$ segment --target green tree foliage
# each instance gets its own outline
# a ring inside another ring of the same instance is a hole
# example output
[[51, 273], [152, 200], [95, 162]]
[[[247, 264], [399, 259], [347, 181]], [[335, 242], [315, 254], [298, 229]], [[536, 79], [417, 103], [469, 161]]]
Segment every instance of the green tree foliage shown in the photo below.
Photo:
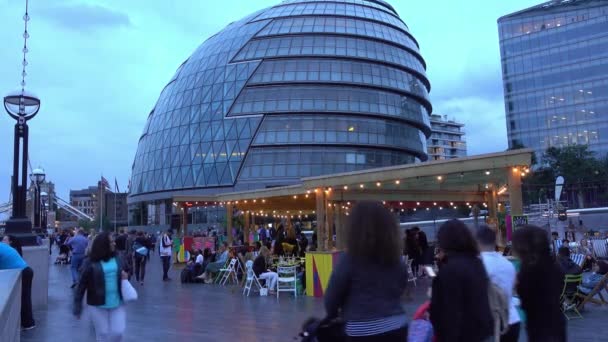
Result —
[[570, 145], [562, 147], [552, 147], [546, 150], [543, 155], [541, 164], [537, 167], [532, 176], [524, 179], [524, 188], [531, 202], [535, 202], [539, 199], [542, 203], [548, 198], [553, 198], [553, 192], [555, 180], [558, 176], [563, 176], [565, 180], [565, 185], [564, 189], [576, 193], [579, 208], [585, 208], [585, 190], [588, 184], [599, 182], [606, 179], [606, 167], [608, 164], [608, 159], [604, 160], [599, 160], [595, 158], [595, 153], [589, 150], [588, 146], [584, 145]]

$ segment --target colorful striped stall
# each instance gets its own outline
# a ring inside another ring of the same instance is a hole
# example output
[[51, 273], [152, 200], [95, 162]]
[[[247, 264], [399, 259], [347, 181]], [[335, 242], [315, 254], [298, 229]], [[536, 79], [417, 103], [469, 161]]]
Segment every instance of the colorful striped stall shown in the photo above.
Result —
[[306, 252], [306, 291], [308, 296], [321, 297], [323, 296], [328, 284], [330, 276], [340, 257], [343, 252]]

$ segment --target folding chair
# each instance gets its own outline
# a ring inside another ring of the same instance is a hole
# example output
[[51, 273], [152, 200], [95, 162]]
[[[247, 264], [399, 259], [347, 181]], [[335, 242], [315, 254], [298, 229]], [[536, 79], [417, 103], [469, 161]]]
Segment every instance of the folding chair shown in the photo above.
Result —
[[406, 257], [407, 270], [408, 276], [408, 282], [413, 282], [415, 286], [417, 286], [416, 282], [417, 278], [412, 269], [412, 265], [413, 259], [410, 259]]
[[608, 254], [607, 241], [603, 239], [592, 239], [594, 240], [590, 240], [594, 254], [596, 259], [603, 259], [608, 258]]
[[223, 267], [218, 270], [217, 274], [213, 280], [214, 285], [215, 284], [219, 283], [223, 275], [223, 271], [228, 269], [229, 262], [231, 262], [231, 260], [226, 260], [226, 261]]
[[[582, 274], [576, 275], [569, 275], [565, 275], [564, 285], [561, 296], [560, 295], [561, 308], [564, 315], [569, 321], [572, 318], [583, 318], [578, 309], [576, 302], [576, 298], [577, 290], [578, 286], [582, 283]], [[569, 316], [567, 313], [572, 310], [575, 314], [574, 316]]]
[[[604, 298], [601, 291], [606, 290], [608, 293], [608, 274], [606, 274], [594, 288], [590, 291], [580, 286], [578, 288], [579, 291], [576, 293], [576, 297], [583, 299], [579, 305], [578, 304], [578, 309], [583, 309], [585, 304], [588, 302], [591, 302], [600, 305], [604, 304], [608, 305], [608, 302]], [[600, 299], [593, 298], [597, 295]]]
[[580, 267], [582, 267], [586, 259], [585, 255], [581, 254], [571, 254], [570, 257], [571, 260]]
[[220, 274], [222, 274], [222, 277], [220, 281], [220, 284], [224, 286], [231, 276], [234, 281], [234, 282], [238, 284], [238, 280], [236, 270], [236, 265], [238, 261], [238, 259], [236, 258], [232, 258], [230, 262], [226, 268], [220, 269]]
[[562, 247], [563, 243], [563, 241], [558, 239], [559, 240], [554, 240], [552, 244], [553, 248], [553, 252], [556, 256], [557, 255], [560, 247]]
[[297, 297], [297, 275], [296, 266], [279, 266], [277, 269], [278, 276], [277, 283], [277, 298], [279, 298], [279, 292], [293, 292], [295, 297]]
[[257, 286], [258, 290], [262, 288], [261, 284], [255, 273], [252, 268], [253, 264], [253, 261], [249, 260], [250, 261], [247, 261], [245, 265], [246, 271], [246, 278], [245, 285], [243, 291], [243, 296], [246, 292], [248, 297], [252, 286]]

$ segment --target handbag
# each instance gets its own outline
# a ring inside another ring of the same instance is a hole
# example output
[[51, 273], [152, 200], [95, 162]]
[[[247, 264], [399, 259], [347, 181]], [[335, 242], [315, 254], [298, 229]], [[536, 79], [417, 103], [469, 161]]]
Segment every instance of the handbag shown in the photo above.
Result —
[[121, 282], [121, 291], [122, 297], [125, 302], [134, 301], [138, 299], [138, 293], [129, 281], [128, 279], [122, 279]]

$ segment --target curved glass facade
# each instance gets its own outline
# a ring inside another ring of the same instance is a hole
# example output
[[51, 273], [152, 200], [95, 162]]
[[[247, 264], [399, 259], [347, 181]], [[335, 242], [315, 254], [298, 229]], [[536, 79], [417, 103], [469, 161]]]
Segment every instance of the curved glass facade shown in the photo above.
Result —
[[[429, 114], [432, 110], [429, 98], [430, 84], [425, 73], [426, 65], [408, 28], [389, 4], [380, 0], [288, 0], [235, 22], [203, 43], [178, 69], [164, 89], [150, 114], [139, 143], [132, 169], [131, 204], [158, 202], [165, 206], [175, 194], [205, 194], [291, 184], [304, 177], [410, 163], [426, 159], [426, 139], [430, 134]], [[146, 222], [144, 212], [155, 212], [154, 223], [161, 223], [171, 208], [140, 210], [139, 217]]]

